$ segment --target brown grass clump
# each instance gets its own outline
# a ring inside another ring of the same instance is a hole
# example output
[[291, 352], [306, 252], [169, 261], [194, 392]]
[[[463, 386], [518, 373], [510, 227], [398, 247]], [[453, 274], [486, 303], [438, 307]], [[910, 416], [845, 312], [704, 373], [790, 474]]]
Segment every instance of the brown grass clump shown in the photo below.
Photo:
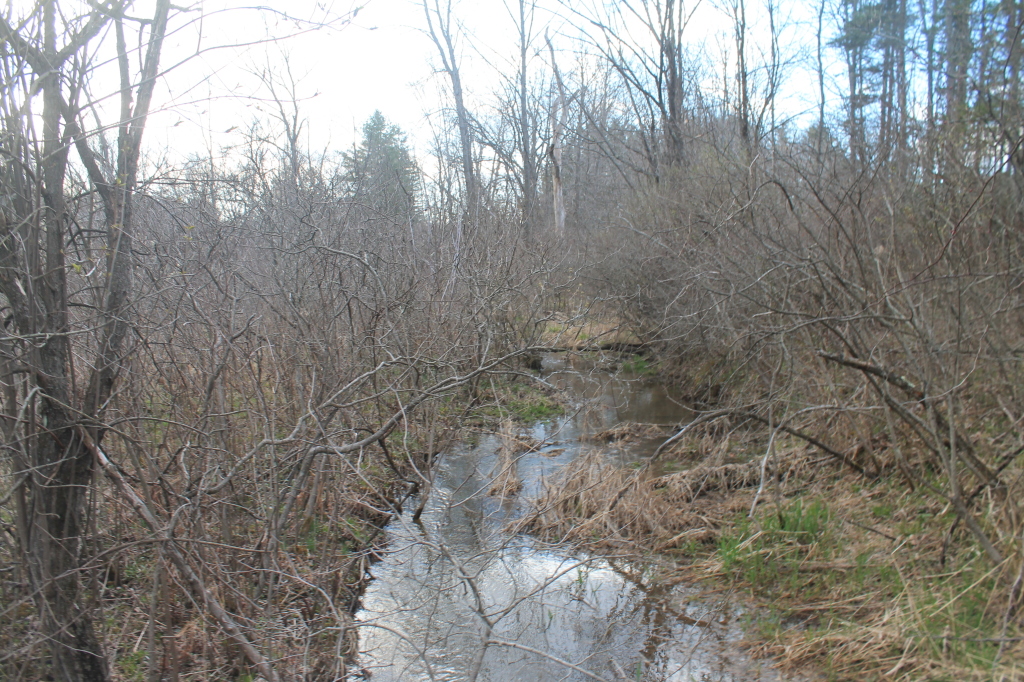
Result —
[[541, 335], [541, 340], [544, 345], [570, 347], [583, 346], [595, 343], [618, 343], [635, 344], [641, 341], [629, 327], [625, 320], [619, 319], [614, 311], [606, 311], [604, 315], [594, 315], [595, 311], [586, 317], [569, 317], [555, 313], [551, 315], [550, 321]]
[[[656, 475], [647, 467], [631, 471], [608, 463], [599, 452], [591, 452], [579, 456], [554, 479], [544, 483], [544, 491], [534, 505], [534, 511], [521, 520], [519, 528], [552, 540], [574, 542], [594, 547], [609, 546], [665, 550], [687, 542], [705, 542], [716, 538], [723, 519], [750, 504], [750, 495], [726, 494], [757, 487], [761, 479], [760, 460], [713, 466], [701, 466], [679, 473]], [[795, 471], [807, 468], [810, 460], [804, 449], [795, 449], [779, 457], [780, 474], [785, 477]]]
[[735, 463], [763, 453], [765, 444], [763, 433], [731, 427], [725, 419], [703, 423], [690, 430], [686, 437], [668, 445], [660, 456], [663, 460], [708, 464], [720, 464]]
[[488, 491], [488, 495], [503, 497], [507, 497], [517, 494], [522, 488], [522, 481], [518, 474], [518, 459], [521, 454], [536, 449], [538, 445], [535, 441], [520, 438], [516, 435], [514, 422], [506, 419], [502, 424], [499, 433], [502, 443], [498, 451], [497, 473]]
[[654, 424], [645, 424], [633, 422], [625, 422], [614, 427], [583, 437], [586, 442], [627, 442], [664, 437], [665, 433], [664, 427]]
[[[670, 501], [677, 504], [689, 504], [701, 496], [716, 492], [723, 493], [758, 486], [762, 479], [762, 460], [757, 459], [743, 462], [700, 466], [681, 472], [662, 476], [655, 480], [654, 490], [665, 489]], [[779, 467], [778, 477], [788, 478], [812, 472], [810, 466], [815, 460], [809, 456], [806, 448], [796, 448], [778, 456], [778, 464], [769, 460], [765, 473], [772, 478], [775, 474], [774, 468]]]

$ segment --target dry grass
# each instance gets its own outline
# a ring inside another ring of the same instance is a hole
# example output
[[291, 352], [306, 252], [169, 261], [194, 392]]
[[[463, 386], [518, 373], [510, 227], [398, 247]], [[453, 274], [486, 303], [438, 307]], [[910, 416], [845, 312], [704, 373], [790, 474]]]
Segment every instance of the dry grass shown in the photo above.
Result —
[[[551, 540], [572, 542], [594, 547], [631, 547], [638, 550], [655, 549], [662, 551], [685, 543], [715, 539], [724, 520], [749, 504], [751, 494], [737, 495], [733, 493], [758, 486], [761, 478], [761, 461], [696, 467], [683, 472], [658, 476], [648, 466], [636, 471], [625, 470], [608, 462], [597, 450], [576, 457], [554, 480], [545, 482], [544, 491], [535, 504], [534, 511], [522, 519], [519, 527]], [[787, 477], [808, 466], [809, 457], [802, 447], [780, 456], [780, 475]]]
[[[769, 466], [766, 487], [755, 516], [748, 517], [755, 490], [761, 482], [761, 458], [733, 462], [736, 448], [749, 453], [757, 438], [721, 430], [698, 432], [675, 448], [674, 455], [685, 462], [699, 457], [701, 463], [683, 472], [659, 475], [648, 466], [636, 471], [618, 468], [595, 451], [580, 456], [545, 486], [531, 513], [519, 522], [519, 527], [549, 540], [573, 542], [588, 549], [669, 553], [681, 561], [680, 573], [694, 581], [709, 579], [749, 594], [754, 603], [747, 629], [753, 654], [773, 658], [784, 672], [821, 672], [834, 680], [1024, 680], [1024, 625], [1011, 592], [1024, 581], [1021, 567], [1011, 561], [994, 569], [961, 527], [949, 534], [956, 513], [941, 500], [905, 486], [897, 471], [869, 482], [789, 439], [777, 441], [778, 475]], [[881, 442], [876, 456], [881, 463], [894, 458]]]
[[[811, 486], [802, 497], [784, 502], [791, 520], [795, 505], [813, 498], [828, 515], [814, 538], [795, 542], [774, 521], [775, 510], [768, 505], [754, 521], [738, 523], [726, 533], [714, 554], [690, 567], [695, 572], [713, 573], [752, 593], [768, 617], [763, 622], [751, 621], [751, 649], [754, 654], [774, 658], [785, 672], [823, 667], [831, 680], [1024, 680], [1024, 631], [1019, 618], [1006, 611], [1006, 584], [1000, 577], [1008, 567], [993, 568], [974, 548], [967, 537], [959, 536], [942, 564], [944, 534], [951, 517], [944, 507], [884, 487], [858, 491], [847, 476]], [[904, 505], [890, 514], [889, 505], [895, 500]]]
[[665, 437], [665, 427], [654, 424], [645, 424], [633, 422], [626, 422], [583, 438], [588, 442], [631, 442], [641, 440]]
[[521, 454], [536, 449], [540, 445], [532, 439], [523, 438], [517, 435], [515, 425], [512, 420], [504, 420], [501, 425], [499, 433], [502, 442], [497, 454], [496, 474], [488, 491], [489, 495], [505, 498], [517, 494], [522, 488], [522, 481], [518, 473], [518, 460]]
[[642, 342], [625, 322], [619, 319], [613, 313], [605, 316], [570, 317], [563, 315], [554, 315], [541, 335], [541, 344], [553, 346], [581, 347], [594, 343], [619, 343], [634, 344]]

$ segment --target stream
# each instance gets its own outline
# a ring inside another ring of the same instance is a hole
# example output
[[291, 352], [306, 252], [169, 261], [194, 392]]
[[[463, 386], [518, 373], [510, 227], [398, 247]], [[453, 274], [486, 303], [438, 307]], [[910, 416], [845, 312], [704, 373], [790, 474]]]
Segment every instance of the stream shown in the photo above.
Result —
[[740, 646], [742, 608], [722, 594], [708, 596], [692, 585], [665, 586], [653, 577], [657, 570], [633, 559], [589, 555], [503, 530], [540, 491], [542, 478], [551, 476], [585, 449], [600, 448], [609, 459], [626, 466], [650, 456], [660, 439], [629, 443], [601, 444], [582, 441], [585, 437], [624, 422], [673, 425], [685, 420], [689, 411], [657, 382], [607, 368], [570, 366], [563, 356], [544, 357], [542, 377], [567, 392], [574, 406], [566, 415], [523, 427], [526, 434], [545, 444], [539, 451], [522, 455], [517, 465], [524, 489], [507, 500], [486, 494], [496, 471], [500, 437], [487, 433], [440, 455], [432, 493], [418, 525], [409, 510], [387, 526], [387, 549], [371, 570], [373, 576], [358, 612], [360, 663], [373, 681], [442, 680], [476, 680], [493, 682], [566, 680], [725, 681], [768, 681], [781, 679], [763, 663], [749, 659]]

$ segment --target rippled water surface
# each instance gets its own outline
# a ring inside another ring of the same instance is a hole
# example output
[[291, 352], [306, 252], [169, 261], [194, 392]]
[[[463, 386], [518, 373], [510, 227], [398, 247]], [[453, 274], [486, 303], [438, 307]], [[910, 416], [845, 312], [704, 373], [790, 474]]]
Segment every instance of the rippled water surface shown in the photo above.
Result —
[[[703, 596], [689, 586], [666, 587], [653, 577], [654, 570], [624, 558], [589, 556], [505, 532], [505, 527], [539, 491], [541, 479], [554, 473], [586, 448], [599, 447], [580, 439], [625, 421], [670, 425], [685, 421], [689, 412], [660, 385], [634, 376], [595, 369], [574, 369], [558, 356], [545, 357], [545, 379], [569, 391], [576, 408], [564, 417], [531, 425], [528, 435], [546, 444], [540, 451], [524, 455], [517, 464], [525, 488], [508, 501], [487, 494], [496, 470], [500, 438], [491, 434], [441, 455], [433, 491], [418, 524], [408, 512], [388, 525], [388, 552], [372, 569], [374, 579], [366, 591], [360, 613], [360, 662], [374, 680], [483, 680], [496, 682], [558, 680], [779, 680], [746, 657], [737, 643], [741, 637], [738, 608], [722, 598]], [[625, 465], [649, 455], [659, 440], [653, 439], [625, 446], [602, 446], [608, 457]]]

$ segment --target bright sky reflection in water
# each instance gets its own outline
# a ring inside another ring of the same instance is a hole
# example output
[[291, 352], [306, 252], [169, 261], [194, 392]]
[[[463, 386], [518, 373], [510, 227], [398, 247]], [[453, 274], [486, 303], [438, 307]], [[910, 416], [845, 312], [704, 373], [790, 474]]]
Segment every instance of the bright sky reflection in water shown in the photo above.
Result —
[[[376, 680], [465, 680], [479, 663], [481, 679], [495, 682], [596, 679], [617, 680], [778, 680], [747, 660], [735, 644], [741, 636], [735, 607], [696, 598], [692, 588], [654, 586], [645, 568], [623, 559], [590, 557], [545, 546], [528, 537], [512, 537], [501, 530], [507, 520], [522, 512], [521, 501], [503, 501], [485, 495], [495, 467], [499, 439], [492, 435], [442, 456], [434, 493], [419, 525], [413, 524], [409, 513], [388, 526], [388, 555], [371, 569], [375, 579], [368, 588], [359, 614], [361, 662]], [[581, 432], [605, 428], [625, 419], [636, 420], [644, 406], [661, 424], [682, 421], [686, 409], [672, 403], [662, 387], [594, 371], [584, 375], [551, 365], [549, 379], [569, 387], [584, 408], [561, 419], [535, 425], [531, 435], [554, 442], [549, 448], [564, 450], [552, 457], [536, 453], [522, 457], [518, 466], [525, 485], [521, 498], [537, 494], [539, 480], [577, 456]], [[493, 624], [491, 643], [478, 663], [486, 626], [477, 613], [481, 610]], [[617, 450], [609, 456], [625, 461], [643, 456], [642, 451]], [[460, 579], [460, 571], [472, 577], [479, 599], [467, 582]], [[692, 625], [705, 620], [710, 626]]]

